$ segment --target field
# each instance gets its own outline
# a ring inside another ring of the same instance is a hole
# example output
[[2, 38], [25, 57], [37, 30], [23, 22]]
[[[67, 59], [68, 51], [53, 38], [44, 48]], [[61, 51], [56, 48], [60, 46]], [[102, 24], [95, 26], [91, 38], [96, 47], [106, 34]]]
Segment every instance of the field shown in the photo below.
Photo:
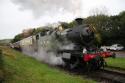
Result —
[[0, 40], [0, 45], [8, 45], [11, 40], [12, 39], [2, 39], [4, 40]]
[[108, 65], [108, 66], [115, 67], [122, 69], [124, 69], [125, 71], [125, 58], [121, 58], [119, 57], [117, 58], [107, 58], [106, 61]]
[[4, 83], [96, 83], [95, 81], [88, 79], [82, 76], [68, 74], [68, 73], [54, 68], [40, 62], [30, 57], [26, 56], [23, 54], [12, 49], [5, 47], [0, 47], [3, 51], [4, 57], [4, 67], [6, 72], [5, 75], [5, 79]]

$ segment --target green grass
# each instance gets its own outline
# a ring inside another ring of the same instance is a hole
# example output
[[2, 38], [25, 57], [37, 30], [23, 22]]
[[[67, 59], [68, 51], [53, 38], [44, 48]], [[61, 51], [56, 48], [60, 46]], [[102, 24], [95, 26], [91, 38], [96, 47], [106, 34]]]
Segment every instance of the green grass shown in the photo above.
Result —
[[6, 78], [4, 83], [95, 83], [95, 81], [85, 78], [82, 76], [75, 75], [71, 75], [65, 72], [49, 66], [45, 64], [43, 64], [36, 60], [30, 57], [26, 56], [21, 53], [14, 50], [10, 49], [6, 47], [0, 47], [3, 51], [4, 55], [4, 62], [5, 70], [7, 71], [6, 74]]
[[125, 69], [125, 58], [107, 58], [106, 61], [108, 65], [108, 66], [117, 67], [123, 69]]

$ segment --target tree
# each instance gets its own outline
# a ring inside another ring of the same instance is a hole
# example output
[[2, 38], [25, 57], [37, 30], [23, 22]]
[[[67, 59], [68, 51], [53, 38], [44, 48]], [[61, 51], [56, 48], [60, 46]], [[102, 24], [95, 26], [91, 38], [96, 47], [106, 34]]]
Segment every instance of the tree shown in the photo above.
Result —
[[21, 40], [22, 38], [23, 40], [23, 38], [22, 34], [18, 34], [18, 36], [17, 34], [11, 42], [13, 43]]

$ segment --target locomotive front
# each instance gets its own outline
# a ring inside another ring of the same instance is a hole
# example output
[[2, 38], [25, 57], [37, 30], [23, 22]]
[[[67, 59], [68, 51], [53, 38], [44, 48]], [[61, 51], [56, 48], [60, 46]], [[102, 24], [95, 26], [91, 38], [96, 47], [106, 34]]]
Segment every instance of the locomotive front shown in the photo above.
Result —
[[[63, 53], [70, 53], [71, 56], [70, 57], [69, 61], [67, 63], [68, 67], [72, 68], [71, 69], [79, 67], [83, 67], [85, 68], [94, 70], [99, 69], [102, 67], [104, 67], [105, 62], [102, 56], [98, 53], [96, 52], [98, 51], [96, 45], [94, 43], [95, 38], [95, 34], [94, 32], [89, 25], [83, 24], [83, 19], [79, 18], [77, 19], [76, 20], [77, 24], [78, 24], [77, 26], [66, 31], [66, 36], [64, 37], [66, 37], [68, 41], [72, 42], [74, 46], [73, 45], [73, 49], [68, 50], [66, 49], [62, 49], [58, 52]], [[65, 59], [64, 60], [65, 62]]]

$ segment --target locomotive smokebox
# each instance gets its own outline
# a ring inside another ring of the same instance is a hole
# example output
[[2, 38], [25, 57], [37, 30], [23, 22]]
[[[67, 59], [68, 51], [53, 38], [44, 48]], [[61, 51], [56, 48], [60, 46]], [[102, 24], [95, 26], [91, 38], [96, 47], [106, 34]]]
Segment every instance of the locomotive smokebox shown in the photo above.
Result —
[[83, 19], [81, 18], [76, 18], [75, 20], [78, 25], [84, 24], [83, 23]]

